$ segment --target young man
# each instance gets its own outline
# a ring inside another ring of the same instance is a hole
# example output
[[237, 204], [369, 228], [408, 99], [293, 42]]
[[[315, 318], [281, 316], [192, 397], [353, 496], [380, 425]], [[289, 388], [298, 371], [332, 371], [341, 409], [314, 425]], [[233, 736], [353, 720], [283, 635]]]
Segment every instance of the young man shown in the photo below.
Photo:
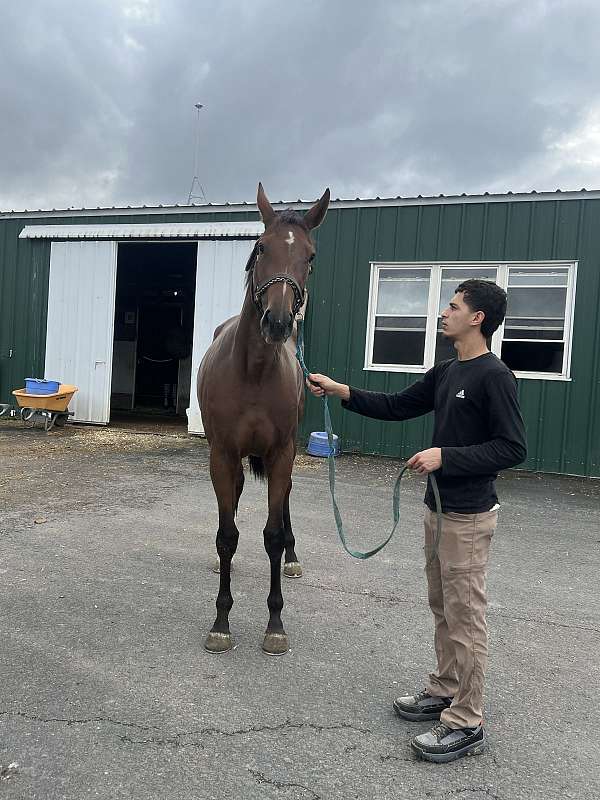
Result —
[[[348, 387], [320, 374], [311, 374], [308, 386], [315, 396], [326, 394], [341, 397], [343, 408], [381, 420], [406, 420], [435, 411], [432, 447], [413, 455], [407, 463], [420, 474], [436, 473], [442, 506], [442, 531], [438, 554], [426, 568], [429, 603], [434, 616], [437, 668], [430, 674], [424, 691], [396, 698], [394, 708], [401, 717], [413, 721], [439, 720], [429, 732], [413, 737], [411, 746], [420, 757], [441, 763], [484, 750], [485, 742], [482, 713], [484, 674], [487, 660], [486, 591], [485, 579], [491, 540], [496, 527], [498, 503], [494, 484], [498, 471], [517, 465], [526, 458], [525, 432], [517, 398], [517, 385], [513, 373], [488, 349], [487, 342], [506, 314], [506, 293], [492, 281], [468, 280], [459, 285], [448, 307], [441, 313], [443, 334], [453, 342], [458, 357], [436, 365], [419, 381], [397, 394], [370, 392]], [[425, 499], [425, 559], [431, 557], [436, 529], [435, 503], [429, 479]]]

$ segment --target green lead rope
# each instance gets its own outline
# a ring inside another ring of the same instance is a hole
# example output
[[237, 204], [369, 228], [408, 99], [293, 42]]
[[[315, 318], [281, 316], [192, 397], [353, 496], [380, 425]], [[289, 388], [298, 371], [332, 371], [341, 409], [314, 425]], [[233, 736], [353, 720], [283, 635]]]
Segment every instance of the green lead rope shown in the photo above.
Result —
[[[393, 527], [388, 537], [376, 547], [365, 552], [354, 550], [348, 547], [343, 527], [343, 523], [335, 495], [335, 484], [336, 476], [333, 435], [333, 431], [327, 395], [323, 394], [324, 424], [328, 439], [329, 448], [328, 463], [330, 491], [337, 530], [344, 550], [352, 557], [364, 560], [373, 556], [383, 549], [392, 538], [397, 528], [400, 517], [400, 486], [401, 480], [408, 468], [407, 464], [400, 470], [393, 491]], [[442, 515], [441, 502], [436, 478], [434, 474], [430, 472], [430, 478], [436, 506], [437, 528], [432, 552], [427, 562], [428, 567], [434, 559], [438, 552], [442, 526]], [[304, 321], [302, 317], [297, 317], [297, 335], [296, 356], [305, 378], [310, 375], [304, 360]]]

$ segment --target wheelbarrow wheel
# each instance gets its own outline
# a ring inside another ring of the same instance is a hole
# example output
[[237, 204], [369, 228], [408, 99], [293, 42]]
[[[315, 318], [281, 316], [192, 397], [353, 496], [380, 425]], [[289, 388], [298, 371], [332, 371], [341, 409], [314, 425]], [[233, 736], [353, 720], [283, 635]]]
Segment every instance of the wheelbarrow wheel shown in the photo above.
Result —
[[21, 410], [21, 419], [25, 424], [30, 423], [29, 427], [33, 427], [34, 423], [31, 421], [36, 412], [36, 409], [27, 407], [23, 407]]
[[54, 423], [55, 426], [60, 427], [65, 427], [68, 416], [67, 414], [59, 413], [56, 417]]

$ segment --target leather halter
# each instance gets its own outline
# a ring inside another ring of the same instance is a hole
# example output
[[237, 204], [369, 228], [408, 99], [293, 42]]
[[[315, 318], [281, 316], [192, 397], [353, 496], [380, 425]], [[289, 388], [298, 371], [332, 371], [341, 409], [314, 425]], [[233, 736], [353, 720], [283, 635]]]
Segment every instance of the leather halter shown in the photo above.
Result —
[[291, 313], [294, 318], [302, 307], [304, 302], [305, 292], [299, 285], [297, 281], [291, 276], [287, 274], [278, 274], [270, 278], [257, 288], [253, 290], [253, 299], [261, 318], [265, 312], [262, 305], [261, 297], [268, 288], [276, 283], [283, 282], [290, 285], [294, 293], [294, 301]]

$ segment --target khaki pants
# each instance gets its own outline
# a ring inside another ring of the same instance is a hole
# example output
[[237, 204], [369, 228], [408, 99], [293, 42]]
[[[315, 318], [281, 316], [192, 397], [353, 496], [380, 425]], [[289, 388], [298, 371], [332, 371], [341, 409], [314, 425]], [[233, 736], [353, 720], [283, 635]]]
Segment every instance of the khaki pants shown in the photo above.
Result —
[[[442, 530], [438, 555], [426, 569], [429, 601], [435, 620], [435, 649], [437, 657], [437, 669], [429, 675], [427, 690], [432, 696], [453, 697], [452, 705], [441, 713], [441, 721], [452, 728], [477, 726], [482, 720], [484, 676], [487, 662], [486, 587], [486, 572], [491, 540], [496, 527], [498, 511], [493, 510], [485, 513], [474, 514], [444, 513], [442, 517]], [[437, 516], [426, 507], [425, 518], [425, 556], [429, 559], [435, 539]]]

